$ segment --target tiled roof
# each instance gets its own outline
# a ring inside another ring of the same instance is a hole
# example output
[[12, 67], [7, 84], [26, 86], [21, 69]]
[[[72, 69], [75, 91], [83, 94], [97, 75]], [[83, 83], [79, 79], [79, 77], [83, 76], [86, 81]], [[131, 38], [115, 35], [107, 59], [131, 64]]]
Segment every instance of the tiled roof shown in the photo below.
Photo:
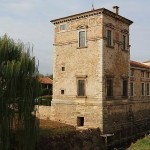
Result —
[[53, 84], [53, 80], [48, 77], [39, 77], [39, 82], [45, 84]]
[[143, 68], [150, 69], [150, 66], [144, 64], [134, 61], [130, 61], [130, 66], [132, 67], [136, 67]]
[[150, 63], [150, 60], [146, 61], [142, 63]]

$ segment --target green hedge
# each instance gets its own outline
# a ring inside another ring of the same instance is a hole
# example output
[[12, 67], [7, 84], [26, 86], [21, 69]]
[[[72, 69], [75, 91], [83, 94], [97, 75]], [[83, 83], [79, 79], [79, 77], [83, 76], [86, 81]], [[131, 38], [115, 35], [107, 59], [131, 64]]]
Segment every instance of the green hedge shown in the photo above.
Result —
[[46, 96], [41, 96], [35, 99], [35, 104], [38, 105], [51, 106], [52, 96], [50, 95], [44, 95]]

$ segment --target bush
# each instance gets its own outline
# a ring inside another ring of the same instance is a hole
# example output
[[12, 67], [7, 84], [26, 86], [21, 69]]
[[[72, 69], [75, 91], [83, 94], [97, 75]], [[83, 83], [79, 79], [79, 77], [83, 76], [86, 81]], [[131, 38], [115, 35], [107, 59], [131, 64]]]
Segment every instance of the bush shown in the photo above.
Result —
[[51, 106], [52, 96], [48, 95], [44, 95], [46, 96], [40, 96], [40, 97], [35, 99], [35, 105], [42, 105], [47, 106]]

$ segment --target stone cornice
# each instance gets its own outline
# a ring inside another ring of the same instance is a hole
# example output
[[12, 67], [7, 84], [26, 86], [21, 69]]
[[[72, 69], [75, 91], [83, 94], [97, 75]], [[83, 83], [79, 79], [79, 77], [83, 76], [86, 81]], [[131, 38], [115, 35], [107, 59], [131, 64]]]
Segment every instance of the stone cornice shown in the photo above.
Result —
[[112, 23], [108, 23], [107, 22], [106, 27], [113, 29], [115, 28], [113, 24]]
[[139, 70], [143, 71], [141, 70], [145, 71], [149, 71], [150, 69], [148, 68], [138, 67], [134, 66], [130, 66], [131, 69]]
[[139, 62], [134, 61], [130, 61], [130, 68], [134, 68], [132, 69], [136, 68], [134, 69], [144, 70], [148, 70], [146, 69], [150, 70], [150, 66], [144, 64]]
[[88, 28], [88, 26], [86, 25], [81, 25], [77, 27], [77, 30], [84, 29]]
[[133, 22], [132, 21], [121, 16], [116, 14], [117, 13], [113, 13], [113, 12], [108, 10], [104, 8], [100, 8], [100, 9], [93, 10], [86, 12], [85, 12], [78, 14], [73, 15], [61, 18], [49, 21], [54, 24], [59, 24], [65, 22], [76, 20], [83, 18], [88, 18], [86, 17], [93, 16], [103, 14], [110, 16], [123, 22], [129, 25], [131, 25]]
[[[71, 44], [78, 43], [78, 41], [76, 40], [71, 40], [73, 41], [65, 42], [56, 42], [52, 45], [56, 46], [59, 46]], [[90, 41], [96, 41], [101, 39], [105, 39], [101, 37], [95, 37], [93, 38], [87, 38], [87, 42]]]
[[121, 30], [122, 33], [129, 34], [129, 31], [125, 29]]
[[104, 8], [103, 9], [102, 13], [114, 18], [119, 20], [129, 25], [130, 25], [134, 22], [126, 18], [116, 14], [117, 13], [114, 13], [111, 11]]
[[49, 21], [52, 22], [50, 23], [57, 24], [70, 21], [77, 20], [83, 18], [88, 18], [86, 17], [97, 15], [102, 13], [102, 9], [96, 9], [98, 10], [94, 10], [90, 11], [77, 14], [65, 17], [53, 20]]

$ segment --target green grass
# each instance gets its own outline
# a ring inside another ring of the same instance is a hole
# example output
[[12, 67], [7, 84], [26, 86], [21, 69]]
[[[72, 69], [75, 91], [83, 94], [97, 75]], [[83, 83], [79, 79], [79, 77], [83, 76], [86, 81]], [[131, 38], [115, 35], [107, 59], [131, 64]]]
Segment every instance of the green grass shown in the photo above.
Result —
[[144, 138], [139, 140], [135, 143], [130, 146], [128, 150], [150, 150], [150, 136], [148, 136]]

